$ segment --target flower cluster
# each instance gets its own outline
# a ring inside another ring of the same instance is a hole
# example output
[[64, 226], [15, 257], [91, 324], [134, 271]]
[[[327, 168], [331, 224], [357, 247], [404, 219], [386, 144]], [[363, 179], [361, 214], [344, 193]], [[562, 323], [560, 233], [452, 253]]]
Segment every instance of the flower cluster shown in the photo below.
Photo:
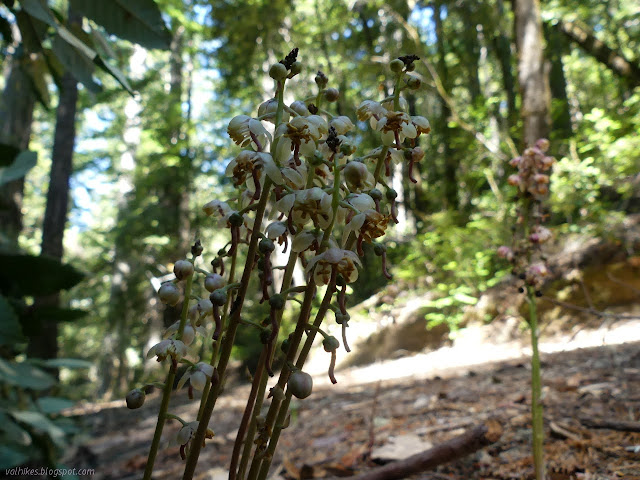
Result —
[[[550, 273], [539, 246], [552, 238], [550, 230], [542, 225], [546, 217], [543, 210], [543, 202], [548, 193], [549, 177], [548, 173], [555, 160], [552, 156], [545, 155], [549, 148], [549, 141], [545, 139], [538, 139], [534, 146], [526, 149], [522, 155], [511, 160], [510, 165], [518, 169], [518, 173], [508, 176], [508, 184], [518, 187], [519, 199], [517, 225], [514, 231], [514, 238], [512, 247], [500, 246], [497, 252], [499, 256], [509, 261], [513, 266], [513, 274], [524, 280], [525, 285], [532, 287], [536, 290], [536, 294], [541, 295], [539, 290]], [[521, 287], [520, 291], [524, 292], [525, 288]]]
[[[241, 149], [229, 162], [224, 173], [237, 189], [231, 201], [211, 200], [203, 208], [204, 214], [212, 219], [218, 230], [227, 231], [228, 243], [218, 250], [206, 267], [196, 266], [203, 249], [198, 241], [192, 250], [192, 258], [176, 261], [174, 281], [163, 284], [158, 294], [162, 302], [173, 306], [183, 302], [181, 319], [167, 330], [165, 339], [151, 349], [148, 356], [172, 360], [164, 395], [170, 395], [179, 362], [188, 365], [177, 384], [178, 390], [189, 382], [189, 395], [202, 390], [201, 406], [196, 422], [184, 423], [179, 435], [182, 455], [187, 457], [184, 478], [191, 478], [203, 440], [209, 435], [207, 425], [222, 383], [238, 328], [254, 328], [264, 346], [254, 378], [254, 390], [247, 406], [232, 458], [231, 477], [242, 476], [252, 445], [256, 445], [251, 468], [264, 478], [278, 438], [275, 432], [283, 426], [278, 418], [286, 416], [286, 407], [280, 412], [281, 403], [293, 395], [301, 399], [311, 393], [311, 377], [303, 371], [304, 362], [316, 334], [322, 334], [324, 350], [331, 354], [329, 378], [336, 383], [334, 370], [339, 341], [323, 332], [321, 326], [328, 311], [333, 311], [343, 330], [343, 343], [347, 351], [346, 333], [349, 317], [346, 308], [347, 284], [357, 281], [367, 243], [381, 259], [381, 272], [388, 277], [386, 246], [381, 242], [391, 222], [397, 223], [395, 201], [397, 194], [390, 186], [394, 162], [406, 162], [413, 182], [413, 166], [426, 155], [417, 142], [431, 130], [427, 118], [409, 115], [400, 91], [419, 88], [420, 80], [411, 74], [418, 58], [410, 54], [390, 62], [391, 76], [395, 86], [393, 95], [381, 101], [365, 100], [357, 109], [355, 117], [331, 114], [331, 104], [339, 99], [340, 91], [328, 86], [329, 80], [321, 71], [315, 77], [316, 93], [286, 105], [284, 101], [284, 84], [302, 71], [296, 49], [268, 70], [275, 86], [275, 95], [258, 105], [255, 115], [242, 114], [231, 119], [226, 132]], [[265, 396], [264, 374], [274, 375], [273, 363], [284, 310], [300, 303], [297, 324], [281, 348], [286, 357], [276, 385], [271, 390], [270, 413], [261, 421], [254, 410], [257, 399]], [[368, 152], [357, 153], [362, 136], [356, 133], [355, 119], [368, 122], [379, 135], [379, 146]], [[241, 316], [252, 278], [258, 280], [260, 301], [253, 308], [266, 320], [255, 323]], [[190, 345], [200, 345], [199, 337], [211, 348], [206, 359], [189, 360]], [[294, 269], [303, 269], [306, 285], [291, 286]], [[325, 287], [322, 302], [314, 313], [313, 301], [320, 287]], [[246, 446], [238, 467], [240, 444]], [[286, 263], [280, 260], [282, 254], [289, 255]], [[160, 422], [171, 413], [161, 412]], [[283, 270], [282, 275], [274, 275], [276, 269]]]

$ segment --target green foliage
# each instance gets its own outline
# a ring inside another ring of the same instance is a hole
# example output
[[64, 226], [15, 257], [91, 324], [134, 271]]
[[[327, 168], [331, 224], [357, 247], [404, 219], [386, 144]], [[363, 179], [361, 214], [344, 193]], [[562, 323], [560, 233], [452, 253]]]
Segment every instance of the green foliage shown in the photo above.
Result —
[[25, 176], [29, 170], [35, 166], [37, 162], [37, 155], [35, 152], [25, 151], [16, 155], [12, 163], [6, 167], [0, 167], [0, 186], [9, 182], [16, 180]]
[[109, 33], [138, 44], [148, 49], [168, 49], [172, 37], [165, 26], [158, 8], [154, 0], [115, 0], [108, 2], [97, 2], [93, 0], [71, 0], [71, 8], [103, 26]]

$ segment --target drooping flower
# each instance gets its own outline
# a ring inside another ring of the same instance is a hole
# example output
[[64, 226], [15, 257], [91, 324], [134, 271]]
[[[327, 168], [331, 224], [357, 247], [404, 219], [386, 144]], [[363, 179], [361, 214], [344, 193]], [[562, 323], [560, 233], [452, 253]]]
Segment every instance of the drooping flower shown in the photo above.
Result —
[[[199, 425], [199, 421], [195, 421], [187, 424], [182, 427], [179, 431], [176, 438], [177, 443], [180, 445], [180, 455], [183, 460], [187, 457], [191, 444], [191, 442], [195, 436]], [[211, 429], [207, 428], [205, 434], [205, 439], [210, 439], [214, 437], [214, 433]]]
[[316, 227], [323, 228], [327, 228], [330, 222], [332, 211], [332, 197], [317, 186], [312, 188], [298, 191], [294, 193], [286, 195], [276, 203], [276, 208], [287, 216], [291, 211], [290, 221], [297, 225], [304, 225], [312, 221]]
[[329, 283], [332, 269], [336, 268], [338, 274], [342, 276], [347, 283], [355, 282], [358, 277], [358, 272], [357, 267], [361, 267], [362, 264], [358, 256], [355, 252], [334, 247], [326, 250], [323, 253], [312, 258], [309, 262], [306, 269], [307, 274], [313, 271], [315, 280], [318, 285], [325, 285]]
[[147, 359], [157, 355], [157, 361], [164, 361], [167, 357], [171, 357], [176, 362], [187, 355], [187, 347], [181, 340], [168, 339], [160, 342], [152, 347], [147, 354]]
[[210, 380], [213, 374], [213, 366], [207, 363], [199, 362], [194, 366], [185, 371], [185, 372], [180, 379], [177, 385], [178, 390], [186, 384], [187, 380], [190, 380], [191, 386], [197, 390], [203, 390], [207, 380]]
[[257, 150], [263, 150], [267, 141], [271, 142], [271, 135], [262, 124], [260, 121], [245, 115], [238, 115], [231, 120], [227, 128], [227, 132], [234, 142], [241, 147], [245, 147], [252, 143]]
[[282, 174], [269, 153], [263, 152], [256, 152], [248, 150], [244, 150], [235, 158], [230, 162], [225, 171], [225, 175], [233, 178], [236, 185], [241, 185], [250, 180], [250, 186], [254, 192], [256, 185], [256, 180], [260, 180], [264, 175], [265, 172], [276, 185], [281, 185], [283, 182]]

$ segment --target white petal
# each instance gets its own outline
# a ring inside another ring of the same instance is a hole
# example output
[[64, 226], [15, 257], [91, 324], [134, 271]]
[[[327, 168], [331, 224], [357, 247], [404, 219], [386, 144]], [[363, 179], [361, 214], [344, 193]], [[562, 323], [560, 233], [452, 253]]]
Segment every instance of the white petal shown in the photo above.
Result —
[[402, 128], [402, 132], [406, 137], [411, 138], [415, 138], [417, 135], [417, 131], [415, 126], [411, 123], [407, 124], [404, 124]]
[[262, 163], [267, 174], [276, 185], [281, 185], [284, 181], [282, 174], [280, 170], [273, 160], [270, 154], [266, 153], [260, 153], [259, 155]]
[[269, 239], [273, 240], [279, 237], [285, 233], [287, 229], [286, 225], [283, 222], [277, 221], [268, 225], [265, 231], [266, 234]]
[[206, 376], [210, 378], [213, 374], [214, 367], [209, 364], [203, 362], [199, 362], [196, 366], [198, 370], [205, 374]]
[[200, 371], [196, 371], [190, 376], [190, 380], [191, 386], [195, 389], [200, 391], [203, 390], [207, 380], [205, 374]]
[[296, 194], [288, 194], [276, 202], [275, 207], [277, 210], [288, 215], [293, 207], [296, 198]]
[[388, 146], [393, 144], [395, 141], [395, 136], [393, 131], [386, 131], [381, 134], [381, 139], [384, 145]]
[[312, 232], [303, 231], [296, 235], [293, 240], [292, 245], [292, 251], [296, 252], [300, 252], [304, 251], [309, 248], [312, 244], [317, 238]]

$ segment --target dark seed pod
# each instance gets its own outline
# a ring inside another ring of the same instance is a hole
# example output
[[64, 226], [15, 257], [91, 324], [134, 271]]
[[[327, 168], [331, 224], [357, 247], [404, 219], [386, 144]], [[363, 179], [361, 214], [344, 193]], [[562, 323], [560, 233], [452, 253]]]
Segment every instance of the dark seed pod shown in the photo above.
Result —
[[289, 338], [286, 339], [281, 342], [281, 351], [286, 354], [288, 352], [291, 343]]
[[375, 189], [370, 190], [369, 194], [375, 202], [376, 199], [378, 201], [382, 199], [382, 192], [376, 188], [373, 188]]
[[329, 336], [324, 339], [322, 343], [323, 343], [324, 350], [327, 352], [331, 352], [337, 350], [340, 346], [338, 339], [332, 336]]
[[127, 408], [131, 409], [135, 409], [139, 408], [144, 404], [145, 400], [145, 394], [143, 390], [137, 388], [132, 390], [127, 394], [126, 398], [126, 402]]
[[307, 398], [312, 392], [313, 383], [312, 378], [309, 374], [299, 370], [291, 374], [288, 383], [288, 388], [291, 393], [297, 398], [302, 399]]
[[386, 192], [386, 198], [389, 200], [394, 200], [396, 199], [398, 194], [397, 194], [396, 190], [392, 189], [388, 189]]
[[234, 212], [229, 218], [229, 222], [232, 226], [237, 227], [238, 227], [242, 226], [244, 221], [243, 216], [236, 212]]
[[269, 303], [271, 307], [272, 308], [276, 310], [280, 310], [284, 308], [285, 302], [285, 300], [283, 296], [279, 294], [275, 294], [269, 298]]
[[275, 247], [275, 245], [273, 241], [267, 238], [263, 238], [259, 243], [258, 247], [260, 252], [264, 254], [270, 253], [274, 251]]
[[211, 293], [209, 298], [211, 302], [215, 305], [219, 306], [223, 306], [226, 302], [227, 298], [226, 292], [220, 289], [218, 289]]

